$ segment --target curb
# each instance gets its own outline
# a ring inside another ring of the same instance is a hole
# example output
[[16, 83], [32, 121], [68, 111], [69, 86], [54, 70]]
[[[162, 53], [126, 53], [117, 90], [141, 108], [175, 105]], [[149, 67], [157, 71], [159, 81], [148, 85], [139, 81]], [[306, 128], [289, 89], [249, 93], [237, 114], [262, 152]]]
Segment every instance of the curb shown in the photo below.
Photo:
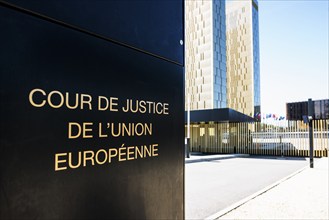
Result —
[[205, 218], [205, 220], [213, 220], [217, 219], [238, 208], [249, 201], [265, 193], [271, 189], [277, 186], [283, 182], [289, 179], [308, 168], [309, 168], [309, 165], [308, 165], [304, 167], [287, 176], [272, 184], [266, 187], [247, 197], [231, 205], [224, 209]]

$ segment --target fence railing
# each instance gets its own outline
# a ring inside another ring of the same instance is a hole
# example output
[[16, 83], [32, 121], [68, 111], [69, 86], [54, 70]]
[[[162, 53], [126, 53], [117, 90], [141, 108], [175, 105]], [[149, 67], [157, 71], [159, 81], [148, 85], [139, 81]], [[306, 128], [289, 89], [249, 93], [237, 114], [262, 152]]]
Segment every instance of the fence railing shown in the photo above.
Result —
[[[308, 125], [303, 123], [303, 121], [280, 121], [269, 124], [269, 123], [254, 122], [252, 123], [217, 123], [215, 122], [190, 124], [190, 151], [193, 152], [218, 153], [230, 153], [253, 154], [264, 155], [287, 156], [309, 156], [309, 130]], [[313, 120], [313, 127], [314, 157], [328, 157], [329, 137], [329, 120]]]

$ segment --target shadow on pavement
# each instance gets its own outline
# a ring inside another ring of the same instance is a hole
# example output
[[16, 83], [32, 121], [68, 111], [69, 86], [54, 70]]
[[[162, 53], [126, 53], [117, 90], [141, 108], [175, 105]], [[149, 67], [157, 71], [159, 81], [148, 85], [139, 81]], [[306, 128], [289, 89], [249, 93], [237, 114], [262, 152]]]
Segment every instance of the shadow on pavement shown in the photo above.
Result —
[[278, 156], [274, 156], [258, 155], [249, 155], [251, 156], [245, 158], [250, 159], [261, 159], [278, 160], [292, 160], [305, 161], [308, 159], [304, 157], [294, 157]]
[[302, 161], [306, 161], [308, 157], [296, 157], [276, 156], [260, 155], [240, 154], [218, 154], [206, 153], [194, 152], [190, 154], [190, 158], [185, 158], [185, 163], [187, 164], [191, 163], [204, 162], [211, 162], [221, 160], [232, 159], [237, 158], [256, 159], [278, 160], [289, 160]]
[[196, 153], [192, 153], [190, 158], [185, 158], [185, 163], [187, 164], [191, 163], [204, 162], [212, 162], [220, 160], [232, 159], [234, 158], [245, 157], [249, 157], [249, 155], [247, 154], [214, 154]]

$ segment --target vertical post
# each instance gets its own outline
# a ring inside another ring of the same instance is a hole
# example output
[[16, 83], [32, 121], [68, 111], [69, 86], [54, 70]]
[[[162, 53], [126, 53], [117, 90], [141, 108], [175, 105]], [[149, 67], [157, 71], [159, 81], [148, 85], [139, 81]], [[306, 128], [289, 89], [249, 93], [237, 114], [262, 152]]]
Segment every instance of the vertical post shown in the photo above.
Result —
[[314, 166], [314, 161], [313, 150], [314, 152], [313, 143], [313, 128], [312, 123], [313, 111], [314, 111], [312, 99], [308, 99], [308, 108], [309, 124], [309, 146], [310, 154], [310, 168], [313, 168]]
[[190, 98], [188, 94], [188, 100], [187, 107], [188, 105], [187, 114], [187, 138], [186, 153], [186, 157], [189, 158], [190, 158]]
[[279, 136], [279, 140], [281, 151], [281, 157], [285, 156], [284, 155], [283, 148], [282, 139], [282, 135]]

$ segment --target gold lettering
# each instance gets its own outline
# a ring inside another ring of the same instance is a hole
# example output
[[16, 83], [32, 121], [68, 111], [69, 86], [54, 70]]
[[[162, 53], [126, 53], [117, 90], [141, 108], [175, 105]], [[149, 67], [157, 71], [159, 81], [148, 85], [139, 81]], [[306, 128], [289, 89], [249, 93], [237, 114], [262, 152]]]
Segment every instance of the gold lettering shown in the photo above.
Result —
[[126, 134], [127, 132], [128, 136], [131, 136], [131, 131], [130, 133], [131, 129], [131, 123], [128, 123], [128, 129], [125, 123], [122, 123], [122, 136], [125, 136], [125, 132]]
[[140, 113], [145, 113], [146, 111], [146, 102], [143, 100], [139, 102], [140, 111], [139, 109]]
[[127, 158], [123, 158], [121, 157], [126, 155], [126, 152], [121, 152], [127, 149], [125, 147], [121, 147], [120, 149], [119, 147], [119, 159], [117, 160], [121, 161], [125, 161], [126, 159]]
[[158, 151], [157, 146], [158, 148], [158, 144], [152, 144], [152, 156], [158, 156], [158, 153], [155, 153]]
[[[105, 111], [108, 107], [109, 103], [107, 98], [103, 96], [99, 96], [98, 99], [98, 110], [101, 111]], [[105, 107], [102, 107], [101, 102], [102, 104], [102, 100], [104, 100], [105, 104]]]
[[39, 92], [44, 96], [47, 94], [43, 91], [45, 90], [39, 89], [33, 89], [29, 94], [29, 102], [30, 102], [32, 106], [37, 107], [43, 107], [45, 105], [46, 101], [44, 100], [40, 103], [42, 104], [38, 104], [34, 102], [33, 97], [33, 96], [35, 92]]
[[168, 116], [169, 112], [169, 104], [168, 103], [164, 103], [163, 106], [163, 114], [167, 114]]
[[[111, 111], [118, 111], [117, 107], [118, 105], [117, 100], [118, 102], [118, 98], [114, 97], [110, 97], [110, 101], [108, 100], [109, 99], [103, 96], [99, 96], [98, 99], [98, 110], [103, 111], [107, 110], [108, 108]], [[102, 106], [102, 103], [106, 103], [105, 104], [105, 106]], [[102, 101], [103, 99], [103, 102]]]
[[[49, 105], [53, 108], [60, 108], [64, 103], [64, 97], [62, 93], [58, 91], [53, 91], [49, 93], [47, 99]], [[52, 96], [55, 94], [59, 95], [60, 99], [60, 100], [59, 104], [55, 105], [52, 101]]]
[[79, 96], [78, 92], [76, 95], [75, 93], [75, 104], [74, 106], [70, 106], [69, 101], [69, 94], [70, 93], [66, 92], [66, 97], [65, 102], [66, 106], [70, 109], [76, 109], [78, 107], [79, 103]]
[[[158, 114], [162, 114], [162, 104], [161, 103], [157, 103], [156, 106], [156, 113]], [[159, 112], [158, 107], [160, 105], [161, 105], [161, 109]]]
[[132, 151], [134, 148], [135, 147], [131, 146], [127, 148], [127, 160], [132, 160], [136, 158], [129, 156], [132, 155], [134, 154], [134, 151]]
[[[148, 109], [149, 109], [148, 113], [152, 113], [153, 112], [154, 114], [154, 108], [152, 112], [151, 110], [151, 107], [153, 103], [154, 102], [147, 101], [146, 102], [148, 105]], [[153, 104], [153, 106], [154, 106], [154, 105]]]
[[138, 110], [138, 101], [135, 102], [135, 108], [133, 111], [133, 102], [134, 101], [130, 100], [130, 108], [132, 113], [136, 113]]
[[117, 104], [118, 98], [114, 97], [110, 97], [110, 111], [118, 111], [118, 110], [116, 106], [118, 106], [118, 102]]
[[[81, 127], [78, 123], [74, 122], [69, 122], [69, 124], [68, 129], [69, 127], [68, 134], [68, 138], [71, 139], [78, 138], [81, 134]], [[72, 135], [72, 127], [73, 125], [78, 128], [78, 131], [76, 135]]]
[[152, 134], [152, 123], [149, 124], [149, 125], [146, 123], [144, 124], [145, 128], [145, 135], [147, 135], [146, 133], [148, 132], [148, 135], [153, 135]]
[[147, 153], [150, 158], [151, 156], [151, 145], [149, 149], [148, 149], [147, 145], [144, 145], [144, 155], [145, 157]]
[[86, 94], [81, 94], [81, 103], [80, 108], [83, 109], [84, 104], [87, 104], [89, 106], [89, 110], [92, 110], [92, 103], [91, 105], [92, 97], [90, 95]]
[[92, 131], [92, 128], [87, 128], [87, 126], [91, 126], [94, 124], [91, 122], [87, 122], [83, 123], [83, 138], [91, 138], [94, 136], [91, 134], [86, 135], [88, 134], [85, 133], [90, 132]]
[[[151, 157], [155, 157], [159, 155], [158, 150], [158, 144], [143, 145], [137, 146], [131, 146], [127, 147], [123, 145], [119, 148], [101, 149], [100, 148], [97, 152], [92, 150], [83, 151], [79, 151], [76, 156], [72, 152], [64, 153], [59, 153], [55, 154], [55, 171], [65, 170], [69, 168], [74, 169], [81, 167], [81, 163], [85, 167], [88, 165], [94, 166], [95, 164], [101, 165], [107, 163], [105, 162], [111, 163], [113, 158], [117, 157], [118, 162], [132, 160], [139, 158]], [[75, 156], [77, 158], [72, 158]]]
[[[96, 162], [99, 164], [104, 164], [107, 160], [107, 156], [108, 158], [107, 152], [103, 149], [101, 149], [96, 152], [96, 156], [95, 159], [96, 157]], [[105, 156], [103, 161], [99, 161], [99, 160], [98, 156], [100, 152], [103, 152]]]
[[126, 110], [123, 106], [122, 108], [123, 113], [124, 112], [128, 112], [129, 110], [129, 99], [125, 100], [127, 101]]
[[[86, 161], [90, 160], [93, 166], [94, 164], [94, 152], [92, 151], [84, 151], [83, 154], [84, 152], [83, 164], [84, 168], [86, 165]], [[90, 156], [87, 156], [87, 154], [90, 154]]]
[[65, 156], [68, 154], [66, 153], [57, 153], [59, 154], [55, 154], [55, 171], [64, 170], [68, 168], [66, 166], [60, 167], [59, 166], [60, 163], [64, 163], [66, 162], [65, 158], [64, 160], [59, 160], [59, 157]]
[[118, 127], [117, 132], [115, 135], [114, 126], [115, 128], [114, 123], [111, 123], [111, 133], [113, 137], [117, 137], [121, 135], [121, 123], [118, 123]]
[[103, 138], [104, 137], [108, 137], [108, 135], [106, 134], [102, 134], [102, 123], [99, 123], [99, 137]]
[[78, 152], [78, 161], [77, 165], [73, 165], [72, 162], [72, 154], [73, 153], [69, 152], [69, 161], [68, 159], [69, 163], [69, 167], [73, 169], [78, 168], [81, 164], [81, 152]]
[[135, 157], [137, 158], [137, 154], [141, 157], [139, 158], [143, 158], [144, 157], [142, 147], [140, 150], [136, 145], [135, 150], [135, 154], [136, 156]]
[[[112, 148], [110, 149], [109, 150], [109, 163], [111, 163], [111, 158], [116, 157], [118, 153], [118, 150], [116, 148]], [[114, 153], [115, 154], [112, 153], [113, 151]]]
[[[144, 127], [142, 123], [137, 123], [137, 125], [135, 125], [135, 129], [134, 129], [137, 136], [139, 136], [143, 135], [144, 131]], [[141, 128], [141, 130], [139, 133], [138, 128]]]

